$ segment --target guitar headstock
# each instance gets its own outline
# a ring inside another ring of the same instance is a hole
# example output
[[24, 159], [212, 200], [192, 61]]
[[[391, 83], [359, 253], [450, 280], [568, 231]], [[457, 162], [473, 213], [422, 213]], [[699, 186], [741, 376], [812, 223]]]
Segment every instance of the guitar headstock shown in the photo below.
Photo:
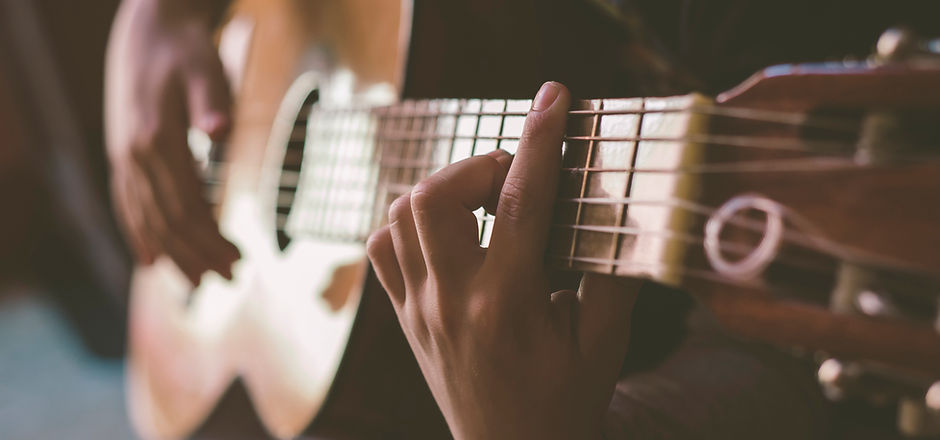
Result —
[[820, 109], [849, 109], [873, 107], [887, 109], [912, 109], [935, 108], [940, 106], [940, 89], [936, 86], [940, 81], [940, 59], [935, 62], [911, 64], [876, 64], [868, 61], [836, 62], [771, 66], [757, 73], [738, 86], [718, 95], [717, 100], [720, 104], [737, 107], [760, 108], [773, 108], [778, 110], [809, 111]]
[[717, 102], [725, 106], [809, 112], [824, 109], [873, 109], [890, 110], [935, 109], [940, 108], [940, 47], [940, 40], [919, 40], [904, 30], [892, 29], [884, 33], [877, 43], [877, 54], [866, 60], [778, 65], [766, 68], [750, 77], [739, 85], [717, 96]]
[[[728, 329], [757, 339], [822, 351], [828, 359], [819, 370], [819, 379], [830, 394], [902, 399], [910, 411], [927, 406], [940, 410], [940, 326], [940, 236], [935, 229], [940, 220], [940, 113], [940, 58], [937, 41], [915, 40], [902, 31], [890, 30], [878, 42], [878, 53], [869, 60], [775, 66], [764, 69], [716, 99], [719, 109], [732, 116], [710, 118], [710, 135], [746, 133], [754, 148], [712, 148], [706, 155], [706, 163], [723, 165], [726, 171], [701, 176], [701, 203], [718, 210], [700, 229], [706, 232], [705, 252], [694, 251], [690, 262], [756, 287], [752, 290], [728, 285], [709, 289], [705, 299]], [[924, 435], [919, 426], [901, 426], [902, 432]], [[913, 386], [902, 393], [887, 390], [899, 383]], [[791, 151], [772, 151], [772, 144], [792, 146]], [[932, 386], [933, 402], [923, 395]], [[744, 172], [747, 165], [761, 172]], [[746, 250], [734, 255], [735, 245]]]

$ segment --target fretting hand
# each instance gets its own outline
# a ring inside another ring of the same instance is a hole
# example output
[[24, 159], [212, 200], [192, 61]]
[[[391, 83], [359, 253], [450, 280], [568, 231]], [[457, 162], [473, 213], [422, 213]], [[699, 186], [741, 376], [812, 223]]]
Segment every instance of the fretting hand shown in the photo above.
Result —
[[168, 255], [193, 283], [197, 285], [204, 271], [213, 270], [230, 279], [232, 263], [239, 258], [239, 250], [222, 236], [203, 195], [203, 187], [197, 175], [193, 157], [187, 146], [187, 131], [190, 126], [203, 130], [215, 141], [223, 141], [230, 127], [230, 96], [220, 61], [211, 40], [209, 1], [202, 0], [125, 0], [118, 13], [112, 32], [108, 54], [106, 82], [106, 120], [108, 153], [112, 169], [112, 191], [116, 210], [129, 243], [140, 263], [149, 264], [160, 255]]
[[[561, 160], [561, 145], [570, 98], [567, 90], [559, 83], [546, 83], [534, 100], [515, 159], [501, 151], [468, 159], [443, 169], [417, 185], [412, 192], [394, 201], [389, 211], [389, 225], [372, 234], [367, 248], [376, 273], [389, 295], [406, 336], [434, 396], [457, 439], [601, 438], [602, 423], [628, 343], [630, 318], [639, 282], [589, 274], [583, 278], [580, 291], [551, 291], [544, 258]], [[479, 247], [474, 210], [482, 206], [497, 214], [489, 249]]]

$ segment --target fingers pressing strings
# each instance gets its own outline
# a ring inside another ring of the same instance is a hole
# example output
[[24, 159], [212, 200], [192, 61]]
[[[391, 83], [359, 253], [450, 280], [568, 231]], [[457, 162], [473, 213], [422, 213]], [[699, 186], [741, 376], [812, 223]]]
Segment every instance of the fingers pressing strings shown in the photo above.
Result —
[[449, 278], [466, 271], [466, 267], [478, 267], [482, 261], [484, 253], [479, 247], [478, 224], [473, 211], [480, 207], [488, 206], [495, 210], [501, 188], [507, 172], [507, 164], [511, 161], [507, 152], [495, 151], [485, 155], [471, 157], [441, 170], [417, 185], [411, 195], [411, 202], [421, 247], [427, 260], [428, 272]]
[[487, 262], [508, 271], [528, 271], [542, 266], [550, 226], [552, 209], [558, 180], [558, 170], [561, 164], [562, 142], [570, 99], [568, 91], [558, 83], [550, 82], [544, 85], [533, 102], [532, 109], [526, 118], [522, 138], [500, 194], [491, 245], [487, 257]]

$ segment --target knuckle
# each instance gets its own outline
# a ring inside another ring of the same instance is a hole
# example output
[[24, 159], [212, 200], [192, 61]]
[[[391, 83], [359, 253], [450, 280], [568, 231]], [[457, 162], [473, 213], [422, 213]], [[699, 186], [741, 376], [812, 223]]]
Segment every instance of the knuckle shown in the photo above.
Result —
[[424, 180], [416, 185], [411, 193], [410, 200], [410, 204], [414, 214], [417, 217], [425, 218], [438, 207], [439, 199], [434, 183], [428, 180]]
[[459, 339], [461, 330], [465, 328], [457, 317], [452, 314], [439, 313], [428, 320], [429, 327], [433, 333], [441, 336], [445, 340], [453, 341]]
[[539, 138], [544, 126], [548, 123], [548, 116], [547, 112], [537, 112], [539, 113], [530, 112], [526, 117], [522, 135], [520, 141], [521, 144], [526, 144], [534, 141]]
[[424, 319], [429, 330], [434, 334], [441, 336], [445, 340], [454, 340], [458, 338], [460, 332], [465, 328], [463, 320], [463, 315], [454, 310], [454, 304], [449, 301], [445, 301], [443, 297], [439, 295], [429, 294], [425, 298], [421, 306]]
[[502, 333], [501, 318], [503, 314], [493, 301], [487, 298], [478, 298], [469, 302], [466, 313], [467, 319], [466, 326], [472, 330], [475, 339], [482, 343], [486, 344], [499, 339], [503, 337]]
[[401, 310], [398, 314], [400, 323], [403, 329], [408, 334], [419, 344], [423, 345], [427, 343], [429, 337], [427, 325], [418, 307], [414, 304], [414, 300], [406, 296], [405, 303]]
[[386, 228], [383, 228], [370, 235], [366, 243], [366, 248], [367, 254], [371, 259], [375, 260], [375, 257], [383, 253], [387, 249], [390, 242], [390, 237]]
[[502, 166], [498, 160], [494, 157], [490, 155], [481, 155], [483, 156], [478, 156], [479, 158], [480, 167], [485, 168], [480, 171], [490, 175], [495, 175], [499, 174], [502, 169]]
[[526, 219], [534, 211], [532, 198], [525, 194], [523, 187], [523, 183], [517, 178], [507, 178], [503, 185], [497, 215], [514, 222]]
[[410, 194], [405, 194], [395, 199], [390, 206], [388, 212], [389, 223], [395, 223], [412, 215], [410, 201]]

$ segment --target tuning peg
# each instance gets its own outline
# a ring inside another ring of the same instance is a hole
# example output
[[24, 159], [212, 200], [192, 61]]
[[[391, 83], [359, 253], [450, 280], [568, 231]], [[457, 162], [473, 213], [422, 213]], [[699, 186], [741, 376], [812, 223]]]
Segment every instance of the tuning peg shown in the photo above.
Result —
[[926, 406], [933, 411], [940, 412], [940, 380], [932, 384], [926, 393], [925, 398]]
[[885, 63], [927, 58], [936, 60], [940, 60], [940, 39], [923, 39], [907, 28], [890, 28], [881, 34], [876, 44], [876, 53], [873, 60], [878, 63]]

